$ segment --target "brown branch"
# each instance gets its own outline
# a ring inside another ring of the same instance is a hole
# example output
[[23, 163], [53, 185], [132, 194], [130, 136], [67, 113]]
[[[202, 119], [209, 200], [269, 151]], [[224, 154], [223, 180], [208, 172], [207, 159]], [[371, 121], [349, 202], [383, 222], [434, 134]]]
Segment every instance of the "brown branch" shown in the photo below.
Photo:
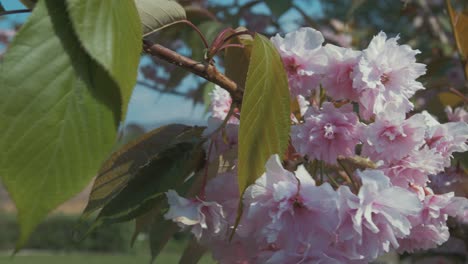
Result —
[[28, 13], [33, 11], [30, 9], [21, 9], [19, 10], [13, 10], [0, 12], [0, 16], [15, 14], [24, 13]]
[[160, 59], [161, 59], [187, 70], [209, 81], [218, 85], [228, 91], [233, 99], [233, 101], [240, 105], [242, 99], [243, 93], [242, 89], [238, 87], [236, 83], [227, 77], [223, 74], [217, 71], [216, 67], [213, 65], [195, 61], [163, 46], [158, 44], [154, 44], [144, 39], [143, 44], [143, 48], [145, 52]]

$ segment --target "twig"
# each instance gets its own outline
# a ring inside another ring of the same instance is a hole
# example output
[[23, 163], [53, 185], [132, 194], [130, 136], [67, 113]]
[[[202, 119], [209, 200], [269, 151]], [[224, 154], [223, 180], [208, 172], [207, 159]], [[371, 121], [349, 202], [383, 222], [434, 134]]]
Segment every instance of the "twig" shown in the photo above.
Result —
[[33, 11], [30, 9], [22, 9], [18, 10], [12, 10], [8, 11], [0, 12], [0, 16], [14, 14], [23, 13], [27, 13]]
[[301, 15], [306, 23], [314, 28], [318, 28], [318, 26], [316, 22], [311, 18], [309, 17], [307, 13], [306, 13], [298, 6], [294, 4], [292, 7], [298, 11]]
[[186, 20], [179, 20], [165, 25], [157, 29], [147, 33], [142, 36], [145, 37], [146, 37], [154, 33], [158, 32], [162, 30], [173, 26], [174, 25], [180, 24], [182, 23], [187, 25], [191, 27], [199, 36], [203, 43], [206, 49], [207, 47], [208, 49], [209, 45], [205, 37], [198, 27], [196, 26], [188, 20], [184, 19]]
[[456, 89], [452, 88], [448, 89], [453, 93], [458, 96], [462, 99], [463, 99], [464, 103], [468, 103], [468, 98], [459, 91]]
[[347, 175], [349, 177], [351, 185], [352, 185], [356, 192], [360, 191], [359, 190], [359, 187], [353, 177], [353, 175], [348, 169], [342, 162], [338, 157], [337, 161], [338, 163]]
[[189, 71], [209, 81], [218, 85], [222, 88], [229, 92], [234, 102], [238, 105], [240, 105], [242, 100], [243, 92], [237, 85], [236, 83], [218, 71], [214, 65], [198, 62], [193, 60], [167, 48], [163, 46], [158, 44], [154, 44], [146, 40], [143, 40], [143, 48], [145, 52], [151, 55], [159, 58]]
[[173, 95], [182, 96], [186, 97], [187, 95], [188, 94], [184, 93], [174, 90], [166, 90], [160, 89], [156, 86], [148, 83], [144, 81], [139, 81], [141, 80], [137, 81], [137, 84], [145, 87], [156, 91], [160, 93], [165, 93]]

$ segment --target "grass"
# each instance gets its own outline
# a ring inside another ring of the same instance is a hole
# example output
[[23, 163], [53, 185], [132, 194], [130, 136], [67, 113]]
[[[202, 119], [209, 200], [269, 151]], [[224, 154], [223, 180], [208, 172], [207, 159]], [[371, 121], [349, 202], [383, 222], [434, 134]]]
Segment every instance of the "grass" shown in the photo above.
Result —
[[[136, 249], [134, 254], [119, 255], [109, 254], [74, 253], [40, 252], [41, 253], [24, 251], [14, 257], [10, 257], [7, 253], [3, 254], [0, 254], [0, 264], [141, 264], [150, 264], [150, 254], [146, 248], [147, 244], [142, 242], [141, 245], [135, 245]], [[180, 257], [183, 251], [184, 244], [183, 242], [171, 240], [160, 255], [155, 259], [154, 264], [167, 264], [178, 263]], [[202, 264], [213, 264], [215, 263], [209, 255], [205, 255], [199, 263]]]
[[[149, 255], [107, 255], [85, 254], [70, 254], [68, 255], [39, 255], [17, 256], [13, 258], [6, 256], [0, 256], [0, 263], [3, 264], [140, 264], [138, 263], [148, 264], [150, 259]], [[155, 261], [154, 263], [159, 264], [159, 263], [164, 264], [178, 263], [179, 255], [175, 254], [161, 254]], [[215, 263], [210, 257], [206, 256], [198, 263], [203, 264], [208, 264]]]

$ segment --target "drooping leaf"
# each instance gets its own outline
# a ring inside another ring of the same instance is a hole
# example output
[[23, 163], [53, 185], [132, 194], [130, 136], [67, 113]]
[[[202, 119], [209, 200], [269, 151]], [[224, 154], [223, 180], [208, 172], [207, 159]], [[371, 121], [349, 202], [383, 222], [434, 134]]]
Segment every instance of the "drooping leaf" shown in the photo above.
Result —
[[107, 73], [89, 57], [74, 34], [68, 18], [65, 3], [53, 0], [38, 1], [32, 14], [14, 39], [0, 66], [0, 126], [3, 130], [0, 136], [0, 175], [18, 210], [18, 219], [21, 230], [18, 246], [22, 245], [37, 224], [54, 208], [84, 188], [98, 169], [102, 161], [109, 153], [113, 145], [120, 116], [121, 103], [117, 86]]
[[118, 150], [123, 146], [128, 143], [144, 135], [145, 133], [145, 128], [135, 123], [128, 123], [130, 124], [126, 124], [122, 129], [121, 128], [117, 136], [117, 142], [115, 147], [114, 145], [114, 150]]
[[465, 77], [468, 78], [468, 13], [466, 10], [463, 12], [456, 12], [453, 8], [451, 4], [450, 0], [446, 0], [447, 9], [449, 14], [450, 19], [456, 44], [459, 53], [463, 64], [465, 73]]
[[131, 220], [147, 212], [156, 206], [165, 199], [164, 193], [170, 189], [181, 189], [189, 190], [191, 186], [187, 179], [192, 173], [192, 175], [200, 169], [204, 161], [204, 152], [201, 146], [201, 140], [195, 140], [178, 143], [157, 154], [147, 164], [140, 168], [132, 179], [130, 179], [124, 188], [102, 208], [96, 220], [94, 227], [104, 224], [109, 224], [127, 221]]
[[254, 39], [251, 57], [248, 71], [244, 95], [240, 117], [241, 119], [239, 131], [238, 178], [240, 193], [243, 194], [244, 190], [258, 178], [265, 171], [265, 164], [269, 157], [274, 154], [278, 154], [282, 156], [287, 147], [290, 127], [290, 100], [287, 77], [280, 57], [277, 51], [271, 42], [265, 37], [257, 33]]
[[[245, 34], [234, 37], [228, 44], [240, 44], [244, 45], [244, 48], [232, 47], [226, 49], [224, 59], [226, 76], [237, 83], [241, 87], [245, 87], [246, 80], [248, 67], [252, 50], [253, 40], [250, 35]], [[235, 28], [235, 32], [239, 32], [247, 30], [245, 27], [240, 27], [236, 29]]]
[[119, 86], [122, 100], [122, 121], [124, 120], [129, 100], [136, 82], [138, 66], [140, 58], [142, 38], [141, 26], [137, 10], [134, 1], [108, 0], [104, 1], [86, 0], [67, 0], [68, 11], [70, 15], [70, 19], [81, 44], [94, 60], [95, 60], [106, 70]]
[[151, 262], [152, 264], [167, 243], [172, 237], [179, 229], [178, 225], [172, 221], [165, 220], [162, 213], [156, 219], [153, 225], [151, 225], [149, 233], [149, 237], [151, 256]]
[[161, 206], [159, 204], [144, 214], [139, 216], [135, 219], [134, 228], [134, 229], [131, 240], [131, 246], [133, 246], [136, 239], [140, 233], [146, 230], [149, 230], [151, 224], [153, 223], [157, 216], [159, 216], [161, 210]]
[[[166, 209], [167, 204], [166, 200], [164, 196], [161, 196], [162, 199], [158, 199], [151, 210], [144, 214], [139, 216], [135, 220], [135, 227], [132, 241], [135, 239], [138, 234], [144, 230], [149, 230], [152, 225], [156, 225], [161, 224], [156, 221], [164, 221], [157, 217]], [[194, 197], [199, 194], [204, 182], [204, 177], [205, 171], [201, 170], [177, 188], [176, 184], [173, 186], [180, 195], [186, 197]], [[154, 244], [158, 238], [151, 238]], [[210, 172], [208, 172], [207, 179], [211, 178]], [[216, 164], [216, 168], [218, 168], [218, 164]], [[209, 165], [212, 166], [211, 162]]]
[[165, 149], [178, 142], [179, 138], [184, 137], [184, 133], [191, 133], [191, 127], [179, 124], [172, 124], [158, 128], [127, 144], [112, 154], [102, 166], [95, 180], [89, 197], [89, 201], [83, 213], [84, 217], [88, 216], [92, 213], [106, 204], [125, 187], [128, 181], [137, 173], [140, 168], [149, 162], [149, 160]]
[[203, 256], [206, 253], [207, 249], [199, 244], [193, 235], [190, 241], [184, 250], [181, 257], [179, 261], [179, 264], [197, 264], [198, 262]]
[[169, 25], [175, 22], [186, 19], [186, 14], [184, 8], [180, 4], [173, 0], [135, 0], [138, 10], [143, 28], [143, 32], [145, 36], [146, 36], [160, 29], [165, 26]]

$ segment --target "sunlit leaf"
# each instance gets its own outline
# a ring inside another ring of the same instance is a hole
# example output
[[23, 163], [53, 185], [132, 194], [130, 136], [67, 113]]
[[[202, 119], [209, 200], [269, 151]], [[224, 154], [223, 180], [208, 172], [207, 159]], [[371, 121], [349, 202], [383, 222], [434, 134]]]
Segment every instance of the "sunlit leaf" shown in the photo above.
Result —
[[107, 73], [90, 58], [74, 34], [70, 22], [66, 16], [67, 10], [64, 1], [45, 0], [38, 2], [32, 14], [14, 39], [0, 66], [0, 126], [3, 130], [0, 137], [0, 176], [16, 205], [21, 232], [18, 245], [22, 245], [36, 225], [54, 208], [84, 188], [98, 169], [102, 161], [109, 153], [115, 141], [115, 136], [120, 116], [121, 103], [117, 86]]
[[126, 186], [127, 182], [137, 173], [140, 168], [149, 162], [152, 158], [165, 149], [178, 142], [179, 138], [184, 137], [184, 133], [189, 133], [193, 130], [189, 126], [177, 124], [173, 124], [164, 126], [147, 133], [141, 137], [125, 145], [115, 152], [110, 157], [102, 166], [95, 181], [90, 194], [88, 204], [83, 213], [85, 217], [103, 206], [107, 203]]
[[138, 10], [143, 28], [143, 32], [145, 36], [150, 34], [166, 26], [178, 21], [186, 19], [186, 14], [184, 8], [179, 4], [175, 1], [171, 0], [135, 0]]
[[467, 64], [468, 58], [468, 13], [465, 9], [465, 12], [456, 12], [453, 8], [451, 4], [450, 0], [446, 0], [447, 8], [452, 26], [453, 32], [455, 39], [457, 48], [459, 52], [464, 67], [465, 75], [468, 79], [468, 62]]
[[290, 100], [287, 77], [280, 57], [276, 49], [268, 39], [260, 34], [256, 34], [253, 45], [240, 117], [241, 117], [239, 136], [238, 173], [238, 180], [241, 195], [250, 184], [252, 184], [264, 171], [266, 162], [271, 155], [276, 154], [282, 155], [285, 151], [287, 147], [290, 127]]
[[67, 0], [68, 11], [73, 26], [81, 44], [90, 55], [95, 60], [108, 72], [119, 86], [122, 100], [122, 121], [124, 120], [129, 100], [136, 82], [138, 66], [140, 58], [142, 35], [140, 21], [134, 1], [108, 0], [103, 1], [87, 0]]

